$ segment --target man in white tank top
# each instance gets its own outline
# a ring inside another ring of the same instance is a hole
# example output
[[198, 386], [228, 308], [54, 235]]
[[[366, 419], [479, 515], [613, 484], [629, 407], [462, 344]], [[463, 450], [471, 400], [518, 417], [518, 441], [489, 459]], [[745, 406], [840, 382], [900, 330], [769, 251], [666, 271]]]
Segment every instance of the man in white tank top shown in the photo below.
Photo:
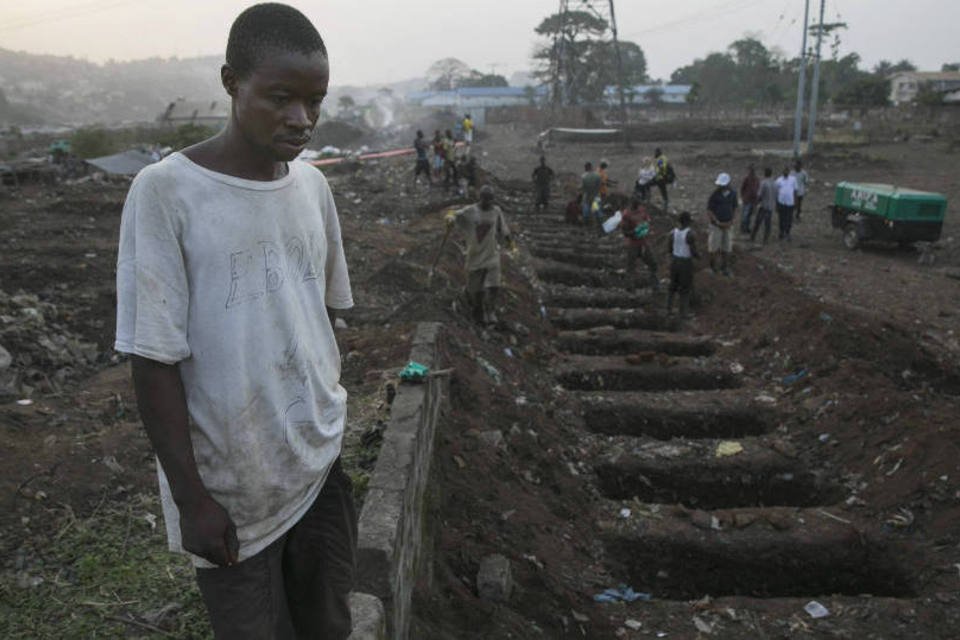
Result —
[[670, 284], [667, 300], [667, 314], [672, 313], [673, 299], [675, 295], [679, 294], [679, 304], [681, 317], [690, 318], [689, 305], [690, 299], [693, 288], [693, 258], [699, 257], [695, 241], [695, 237], [690, 227], [691, 219], [689, 212], [682, 212], [678, 218], [679, 227], [674, 229], [668, 236], [668, 246], [671, 259], [670, 276]]

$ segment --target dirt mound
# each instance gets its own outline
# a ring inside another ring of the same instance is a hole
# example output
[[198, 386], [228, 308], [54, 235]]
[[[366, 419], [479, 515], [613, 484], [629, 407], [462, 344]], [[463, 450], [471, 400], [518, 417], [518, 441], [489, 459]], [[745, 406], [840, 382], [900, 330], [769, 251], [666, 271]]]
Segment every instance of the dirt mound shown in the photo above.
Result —
[[314, 149], [320, 149], [326, 146], [345, 147], [358, 141], [369, 133], [364, 128], [358, 125], [338, 120], [327, 120], [318, 125], [315, 129], [308, 148]]

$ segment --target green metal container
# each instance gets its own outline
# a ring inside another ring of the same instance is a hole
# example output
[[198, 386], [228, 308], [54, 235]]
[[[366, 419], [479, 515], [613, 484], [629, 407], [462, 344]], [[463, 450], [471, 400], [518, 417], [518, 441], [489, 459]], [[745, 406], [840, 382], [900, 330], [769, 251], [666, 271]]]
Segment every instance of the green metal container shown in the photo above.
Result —
[[894, 241], [902, 244], [937, 241], [940, 237], [947, 206], [947, 198], [939, 193], [926, 192], [884, 184], [841, 182], [836, 187], [832, 218], [833, 227], [844, 229], [844, 243], [851, 249], [856, 248], [862, 240]]

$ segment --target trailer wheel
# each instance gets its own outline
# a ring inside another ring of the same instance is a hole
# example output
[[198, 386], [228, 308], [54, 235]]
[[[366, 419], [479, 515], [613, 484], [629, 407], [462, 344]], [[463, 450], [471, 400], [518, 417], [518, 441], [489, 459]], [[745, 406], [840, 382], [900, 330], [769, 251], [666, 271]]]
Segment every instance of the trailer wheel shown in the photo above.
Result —
[[855, 222], [848, 222], [843, 228], [843, 234], [842, 239], [845, 247], [851, 250], [856, 250], [860, 244], [860, 236], [858, 226]]

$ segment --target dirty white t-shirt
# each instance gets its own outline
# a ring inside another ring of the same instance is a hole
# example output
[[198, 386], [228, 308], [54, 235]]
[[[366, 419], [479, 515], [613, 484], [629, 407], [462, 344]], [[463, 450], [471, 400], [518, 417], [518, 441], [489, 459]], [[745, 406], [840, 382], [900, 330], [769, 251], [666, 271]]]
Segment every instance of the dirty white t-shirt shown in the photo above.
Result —
[[[213, 172], [177, 153], [143, 170], [132, 183], [123, 211], [117, 272], [118, 304], [116, 350], [169, 364], [178, 363], [186, 394], [194, 453], [204, 485], [236, 522], [242, 560], [256, 554], [285, 533], [311, 506], [341, 448], [347, 393], [339, 384], [340, 357], [325, 307], [345, 310], [353, 303], [334, 200], [324, 175], [304, 162], [290, 162], [287, 176], [273, 181], [253, 181]], [[162, 505], [171, 549], [181, 552], [179, 515], [162, 468], [158, 465]], [[193, 555], [196, 566], [213, 566]]]

